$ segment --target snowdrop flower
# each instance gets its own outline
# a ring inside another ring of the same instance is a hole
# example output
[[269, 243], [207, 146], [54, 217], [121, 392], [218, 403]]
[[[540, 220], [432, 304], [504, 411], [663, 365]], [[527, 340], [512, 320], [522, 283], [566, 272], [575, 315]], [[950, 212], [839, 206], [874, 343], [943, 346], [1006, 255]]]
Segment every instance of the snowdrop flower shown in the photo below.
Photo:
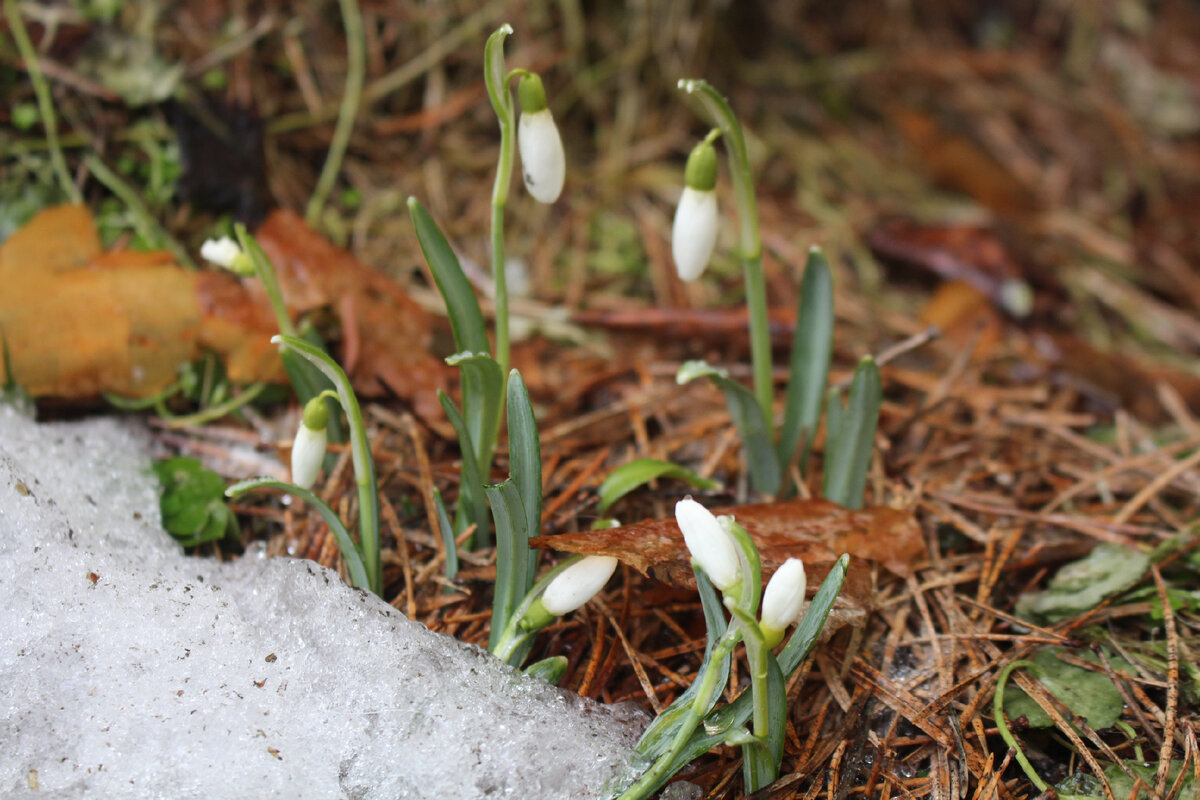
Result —
[[739, 556], [734, 542], [714, 515], [691, 497], [687, 497], [676, 504], [676, 519], [694, 561], [702, 569], [714, 586], [725, 592], [737, 586], [741, 581]]
[[717, 174], [717, 160], [715, 150], [709, 140], [705, 139], [696, 146], [689, 156], [685, 171], [685, 186], [674, 219], [672, 239], [672, 251], [678, 275], [684, 282], [691, 282], [702, 274], [712, 255], [717, 237], [718, 217], [715, 189]]
[[208, 239], [201, 245], [200, 254], [202, 258], [218, 266], [241, 275], [253, 274], [253, 264], [234, 240], [227, 236], [223, 236], [219, 239]]
[[786, 628], [797, 622], [805, 599], [806, 577], [804, 566], [800, 559], [790, 558], [775, 571], [764, 592], [760, 627], [768, 647], [773, 647], [781, 641]]
[[325, 453], [329, 412], [323, 397], [319, 396], [312, 399], [306, 404], [302, 419], [293, 444], [291, 462], [292, 482], [301, 488], [308, 489], [312, 487], [320, 471]]
[[614, 572], [618, 562], [615, 557], [605, 556], [588, 556], [566, 568], [552, 580], [541, 597], [542, 604], [549, 613], [555, 616], [561, 616], [579, 608], [594, 596], [602, 589]]
[[533, 73], [525, 73], [518, 83], [518, 97], [522, 112], [519, 119], [517, 137], [525, 186], [531, 195], [541, 203], [550, 204], [555, 202], [561, 193], [565, 177], [565, 156], [562, 141], [547, 104], [544, 88], [540, 77]]

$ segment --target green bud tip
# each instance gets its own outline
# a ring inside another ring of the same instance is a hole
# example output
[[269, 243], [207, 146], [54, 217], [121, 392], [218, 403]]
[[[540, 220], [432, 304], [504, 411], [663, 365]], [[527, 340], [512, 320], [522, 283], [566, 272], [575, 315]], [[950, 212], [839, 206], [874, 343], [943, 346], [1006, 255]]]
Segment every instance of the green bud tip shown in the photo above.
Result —
[[547, 109], [547, 100], [542, 80], [538, 74], [527, 72], [521, 76], [518, 86], [518, 99], [523, 113], [533, 113]]
[[323, 430], [327, 427], [329, 419], [329, 411], [323, 397], [318, 396], [309, 400], [305, 407], [303, 414], [303, 425], [313, 431], [319, 431]]
[[693, 149], [688, 158], [685, 170], [685, 183], [688, 187], [701, 191], [711, 191], [715, 188], [717, 176], [717, 158], [715, 150], [711, 143], [706, 140], [701, 142]]

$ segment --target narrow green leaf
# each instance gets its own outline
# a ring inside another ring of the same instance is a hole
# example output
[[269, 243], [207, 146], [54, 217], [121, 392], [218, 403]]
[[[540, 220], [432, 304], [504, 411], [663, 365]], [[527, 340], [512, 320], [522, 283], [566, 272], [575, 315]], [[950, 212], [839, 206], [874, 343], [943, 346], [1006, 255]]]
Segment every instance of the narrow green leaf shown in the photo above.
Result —
[[495, 584], [489, 643], [489, 650], [495, 647], [524, 596], [529, 585], [528, 574], [528, 535], [526, 531], [526, 511], [519, 490], [511, 477], [503, 483], [486, 487], [495, 522], [497, 575]]
[[682, 480], [692, 487], [707, 490], [715, 490], [721, 487], [720, 482], [702, 477], [693, 471], [668, 461], [648, 458], [642, 458], [627, 463], [611, 471], [599, 488], [599, 513], [603, 514], [619, 499], [635, 489], [654, 480], [661, 478], [672, 478]]
[[[720, 674], [728, 674], [731, 657], [727, 655], [719, 664], [708, 666], [717, 642], [725, 633], [727, 626], [724, 614], [724, 607], [719, 595], [702, 571], [693, 569], [706, 620], [706, 646], [700, 669], [688, 688], [654, 719], [642, 734], [637, 745], [637, 750], [649, 760], [654, 760], [666, 753], [673, 740], [680, 721], [687, 715], [701, 686], [700, 676], [708, 668], [717, 669]], [[713, 704], [720, 698], [714, 693]], [[705, 711], [706, 715], [712, 709], [711, 705]]]
[[522, 597], [528, 590], [535, 575], [538, 552], [528, 547], [528, 539], [538, 535], [541, 528], [542, 498], [542, 468], [539, 435], [533, 410], [526, 386], [517, 370], [511, 370], [507, 390], [510, 475], [520, 494], [525, 514], [524, 525], [525, 540], [523, 544], [527, 562], [526, 581], [516, 587]]
[[334, 533], [348, 570], [352, 586], [368, 591], [372, 591], [361, 553], [344, 525], [334, 511], [311, 492], [289, 483], [267, 478], [257, 478], [242, 481], [230, 486], [225, 492], [228, 497], [233, 498], [252, 490], [260, 488], [271, 488], [281, 490], [299, 498], [317, 510], [329, 527]]
[[676, 377], [677, 384], [684, 384], [698, 377], [708, 377], [724, 392], [730, 414], [741, 435], [743, 446], [750, 468], [752, 484], [756, 490], [773, 496], [778, 490], [781, 480], [781, 470], [771, 438], [770, 429], [753, 393], [745, 387], [729, 378], [727, 372], [713, 367], [702, 361], [689, 361], [681, 365]]
[[410, 213], [423, 254], [432, 271], [436, 283], [446, 305], [457, 350], [461, 352], [484, 353], [491, 352], [484, 321], [475, 292], [462, 269], [458, 259], [436, 223], [416, 198], [410, 197], [408, 201]]
[[490, 521], [484, 488], [485, 481], [472, 454], [475, 452], [472, 437], [461, 413], [450, 398], [442, 390], [438, 390], [438, 398], [458, 438], [462, 455], [462, 465], [458, 506], [477, 527], [472, 541], [475, 548], [487, 547], [489, 542]]
[[858, 509], [862, 507], [867, 474], [873, 452], [875, 432], [877, 428], [882, 399], [882, 386], [879, 370], [873, 359], [866, 357], [860, 362], [851, 384], [835, 448], [827, 451], [822, 494], [825, 498], [851, 509]]
[[801, 452], [800, 463], [802, 474], [820, 416], [833, 348], [834, 315], [833, 292], [829, 266], [823, 253], [815, 246], [810, 252], [802, 281], [797, 314], [797, 320], [792, 342], [789, 377], [785, 398], [784, 418], [778, 449], [778, 461], [786, 468], [795, 456], [798, 448]]
[[449, 580], [454, 580], [457, 574], [459, 566], [455, 529], [451, 522], [440, 491], [435, 488], [433, 494], [436, 514], [445, 552], [445, 577]]
[[499, 365], [488, 353], [461, 352], [447, 358], [445, 363], [462, 369], [462, 395], [464, 415], [475, 449], [473, 453], [480, 475], [487, 476], [491, 467], [492, 449], [490, 445], [498, 426], [499, 416], [503, 407], [504, 377]]

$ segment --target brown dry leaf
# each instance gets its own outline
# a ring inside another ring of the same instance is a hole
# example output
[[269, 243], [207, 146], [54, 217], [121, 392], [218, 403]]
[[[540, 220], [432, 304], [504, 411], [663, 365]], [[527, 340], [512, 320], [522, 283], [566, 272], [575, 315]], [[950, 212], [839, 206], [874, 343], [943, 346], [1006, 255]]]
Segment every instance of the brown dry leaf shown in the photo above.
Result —
[[433, 329], [431, 319], [394, 281], [356, 259], [352, 254], [333, 245], [292, 212], [277, 209], [256, 232], [257, 240], [275, 265], [288, 309], [302, 312], [330, 305], [341, 319], [345, 341], [344, 363], [357, 391], [366, 396], [381, 396], [391, 391], [411, 404], [418, 414], [427, 419], [442, 419], [436, 390], [445, 384], [450, 370], [428, 351]]
[[[273, 327], [269, 319], [247, 315], [233, 331], [202, 303], [198, 293], [200, 276], [183, 270], [165, 253], [103, 252], [90, 212], [85, 207], [65, 205], [44, 210], [0, 246], [0, 326], [11, 360], [10, 368], [17, 382], [33, 396], [90, 397], [106, 391], [133, 397], [148, 397], [174, 381], [177, 367], [198, 357], [202, 347], [210, 347], [233, 363], [230, 378], [241, 383], [278, 375], [280, 363], [268, 341]], [[231, 306], [253, 302], [230, 278], [217, 275], [203, 277], [204, 281], [225, 287], [222, 293]]]
[[[802, 558], [809, 577], [809, 594], [813, 594], [843, 552], [852, 556], [840, 600], [846, 613], [842, 621], [851, 621], [873, 607], [872, 575], [866, 561], [875, 561], [897, 575], [906, 576], [912, 573], [912, 564], [925, 550], [920, 528], [912, 513], [883, 506], [854, 511], [825, 500], [793, 500], [773, 503], [743, 505], [712, 509], [713, 513], [731, 515], [751, 534], [761, 554], [764, 581], [788, 558]], [[676, 586], [695, 587], [690, 557], [675, 518], [651, 519], [603, 531], [538, 537], [531, 540], [532, 547], [582, 554], [614, 556], [639, 571]]]
[[984, 359], [994, 353], [1004, 331], [1004, 322], [986, 295], [965, 281], [953, 280], [940, 285], [919, 316], [923, 324], [937, 326], [944, 340], [957, 349], [972, 346], [974, 357]]

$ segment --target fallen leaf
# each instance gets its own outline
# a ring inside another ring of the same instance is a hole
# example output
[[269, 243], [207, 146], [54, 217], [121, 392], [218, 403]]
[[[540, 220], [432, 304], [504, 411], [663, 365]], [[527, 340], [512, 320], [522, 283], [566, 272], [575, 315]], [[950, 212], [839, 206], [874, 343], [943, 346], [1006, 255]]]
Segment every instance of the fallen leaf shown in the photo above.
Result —
[[[1088, 725], [1097, 730], [1111, 728], [1122, 715], [1123, 701], [1120, 692], [1106, 674], [1070, 664], [1058, 658], [1058, 654], [1068, 652], [1061, 648], [1048, 648], [1037, 653], [1031, 660], [1038, 666], [1034, 676], [1045, 688], [1077, 716], [1086, 719]], [[1018, 687], [1011, 687], [1004, 698], [1004, 711], [1011, 719], [1025, 717], [1029, 728], [1049, 728], [1055, 725], [1052, 719], [1033, 698]], [[1123, 659], [1110, 654], [1114, 668], [1133, 674], [1133, 668]], [[1077, 655], [1084, 660], [1099, 664], [1101, 659], [1089, 651], [1081, 651]]]
[[985, 359], [994, 352], [1004, 331], [1004, 322], [986, 295], [967, 282], [954, 280], [940, 285], [921, 312], [920, 319], [923, 324], [937, 326], [943, 340], [948, 342], [957, 350], [971, 345], [973, 357]]
[[[0, 246], [0, 328], [11, 362], [4, 365], [29, 395], [71, 398], [91, 397], [106, 391], [132, 397], [152, 396], [175, 380], [178, 366], [196, 359], [205, 347], [228, 359], [230, 380], [244, 383], [281, 375], [278, 357], [268, 340], [275, 327], [269, 316], [249, 310], [257, 304], [232, 278], [222, 275], [189, 272], [177, 266], [166, 252], [103, 252], [92, 216], [85, 207], [66, 205], [43, 210]], [[221, 303], [204, 302], [219, 295]]]
[[[873, 607], [871, 571], [865, 561], [875, 561], [900, 577], [912, 574], [912, 562], [925, 551], [919, 524], [911, 513], [882, 506], [853, 511], [826, 500], [793, 500], [781, 502], [714, 508], [713, 513], [733, 516], [751, 535], [759, 549], [765, 581], [787, 558], [802, 558], [808, 575], [810, 594], [814, 593], [839, 557], [848, 552], [851, 558], [841, 598], [852, 613], [848, 617], [860, 616]], [[533, 547], [581, 554], [614, 556], [641, 572], [676, 586], [695, 588], [690, 556], [674, 517], [648, 520], [607, 530], [537, 537], [530, 542]]]
[[274, 264], [289, 310], [303, 312], [326, 306], [332, 307], [342, 323], [345, 348], [343, 363], [358, 392], [368, 397], [393, 393], [410, 403], [418, 414], [427, 419], [442, 419], [442, 412], [436, 398], [437, 389], [446, 384], [451, 371], [428, 350], [433, 331], [430, 316], [391, 279], [357, 260], [352, 254], [333, 245], [292, 212], [277, 209], [256, 232], [256, 238]]
[[[0, 246], [0, 333], [8, 346], [14, 378], [34, 397], [84, 398], [110, 392], [130, 397], [152, 396], [176, 379], [177, 368], [210, 349], [221, 357], [232, 383], [282, 379], [281, 363], [270, 338], [278, 329], [257, 280], [240, 281], [225, 272], [183, 270], [164, 252], [103, 251], [94, 221], [87, 207], [67, 205], [45, 209]], [[293, 213], [274, 212], [258, 232], [259, 241], [275, 263], [289, 310], [296, 314], [330, 305], [341, 317], [345, 338], [344, 362], [357, 390], [368, 397], [394, 392], [427, 418], [442, 419], [435, 392], [450, 374], [446, 366], [427, 351], [432, 328], [429, 316], [394, 282], [325, 240]]]
[[1015, 611], [1019, 617], [1036, 621], [1053, 622], [1072, 617], [1092, 609], [1105, 600], [1131, 588], [1141, 581], [1150, 565], [1151, 559], [1147, 554], [1128, 546], [1107, 542], [1097, 545], [1086, 557], [1064, 565], [1049, 582], [1045, 590], [1022, 595], [1016, 602]]

